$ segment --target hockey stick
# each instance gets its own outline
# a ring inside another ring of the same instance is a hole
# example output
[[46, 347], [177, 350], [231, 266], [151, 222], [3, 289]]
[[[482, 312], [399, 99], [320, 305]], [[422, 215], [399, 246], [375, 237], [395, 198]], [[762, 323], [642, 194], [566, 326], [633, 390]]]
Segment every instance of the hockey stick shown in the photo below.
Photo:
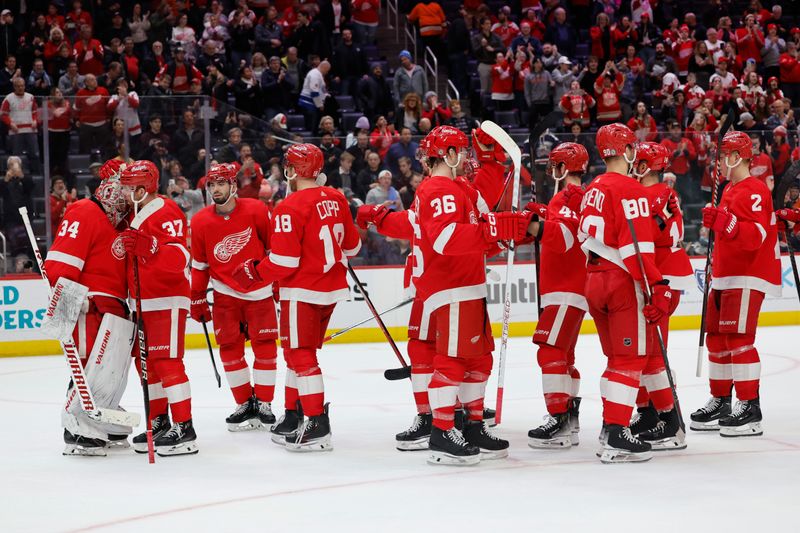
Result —
[[[504, 291], [504, 300], [501, 344], [498, 359], [498, 378], [496, 408], [496, 423], [500, 424], [502, 417], [502, 406], [504, 390], [504, 379], [509, 330], [511, 303], [511, 289], [510, 278], [516, 249], [512, 240], [507, 252], [506, 277]], [[511, 157], [514, 168], [514, 178], [512, 192], [512, 203], [511, 208], [512, 212], [518, 211], [519, 203], [521, 160], [521, 152], [515, 141], [498, 125], [490, 121], [484, 121], [481, 125], [481, 129], [493, 138]]]
[[202, 321], [201, 323], [203, 328], [205, 337], [206, 339], [210, 357], [216, 380], [218, 384], [218, 388], [221, 388], [221, 378], [217, 368], [214, 356], [211, 342], [207, 327], [207, 321]]
[[[135, 427], [140, 423], [140, 414], [100, 407], [95, 402], [94, 397], [90, 389], [75, 341], [70, 340], [66, 342], [60, 341], [61, 347], [68, 364], [71, 374], [73, 387], [67, 402], [70, 403], [75, 394], [79, 396], [82, 408], [90, 419], [104, 423]], [[50, 286], [43, 259], [39, 250], [26, 207], [20, 207], [19, 210], [43, 280]]]
[[[362, 325], [375, 319], [374, 315], [369, 317], [329, 335], [323, 339], [323, 343], [327, 342], [352, 330]], [[394, 311], [412, 302], [414, 298], [409, 298], [397, 304], [396, 305], [377, 314], [377, 316], [381, 316], [392, 311]]]
[[[679, 401], [671, 369], [668, 358], [667, 351], [663, 338], [661, 330], [658, 324], [654, 324], [660, 349], [664, 363], [668, 381], [672, 394], [674, 404], [679, 420], [680, 428], [685, 434], [685, 426]], [[644, 288], [645, 304], [650, 304], [652, 297], [650, 286], [647, 277], [637, 235], [631, 218], [626, 216], [626, 221], [632, 238], [634, 249], [642, 275]], [[623, 201], [623, 213], [626, 208]]]
[[[698, 350], [696, 368], [696, 377], [701, 377], [704, 357], [706, 320], [707, 308], [711, 282], [712, 268], [712, 258], [714, 238], [713, 231], [709, 231], [704, 278], [704, 291], [701, 314], [701, 319]], [[733, 106], [730, 106], [724, 122], [721, 126], [718, 135], [714, 166], [712, 170], [713, 175], [712, 206], [716, 207], [719, 183], [721, 144], [724, 136], [733, 124], [735, 114]]]
[[795, 256], [794, 248], [790, 242], [788, 231], [784, 233], [784, 237], [787, 247], [788, 251], [793, 272], [794, 279], [796, 290], [798, 294], [798, 298], [800, 301], [800, 276]]
[[[155, 451], [152, 430], [152, 421], [150, 415], [149, 388], [147, 366], [148, 352], [145, 334], [141, 302], [141, 290], [138, 258], [133, 257], [133, 273], [136, 290], [135, 302], [137, 322], [137, 332], [140, 358], [141, 378], [145, 408], [146, 424], [146, 433], [148, 453], [148, 462], [152, 465], [155, 461]], [[164, 205], [164, 200], [157, 197], [142, 208], [136, 215], [130, 226], [133, 229], [137, 229], [148, 216], [159, 209]]]
[[373, 304], [351, 264], [348, 263], [347, 267], [348, 271], [359, 289], [366, 303], [395, 354], [403, 367], [396, 369], [389, 369], [384, 372], [385, 379], [394, 381], [409, 378], [411, 377], [411, 368], [401, 354], [395, 342]]

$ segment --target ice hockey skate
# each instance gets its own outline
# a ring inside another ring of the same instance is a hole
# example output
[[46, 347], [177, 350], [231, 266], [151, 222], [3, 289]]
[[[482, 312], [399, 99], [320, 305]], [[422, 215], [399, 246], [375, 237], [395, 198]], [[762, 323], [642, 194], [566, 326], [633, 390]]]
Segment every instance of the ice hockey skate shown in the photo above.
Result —
[[106, 449], [111, 450], [125, 450], [130, 449], [131, 446], [128, 440], [128, 435], [123, 435], [109, 434], [105, 445]]
[[431, 464], [438, 465], [468, 466], [478, 464], [481, 459], [481, 450], [476, 446], [468, 443], [460, 432], [454, 428], [445, 431], [433, 426], [431, 430], [431, 436], [429, 444], [430, 452], [427, 462]]
[[253, 401], [255, 410], [261, 425], [261, 428], [268, 428], [276, 422], [276, 418], [272, 411], [270, 402], [261, 401], [254, 397]]
[[678, 450], [684, 449], [688, 446], [685, 441], [685, 433], [680, 426], [680, 421], [677, 409], [673, 408], [672, 410], [658, 414], [659, 419], [655, 427], [649, 430], [642, 432], [637, 435], [644, 442], [650, 443], [653, 451]]
[[226, 418], [226, 423], [230, 432], [241, 432], [259, 429], [261, 424], [255, 403], [258, 401], [252, 396], [246, 402], [239, 404], [233, 413]]
[[[154, 440], [170, 429], [171, 423], [168, 414], [158, 416], [152, 420], [152, 434]], [[146, 432], [143, 432], [132, 438], [134, 451], [138, 453], [148, 453]]]
[[719, 419], [719, 425], [720, 435], [725, 437], [759, 436], [763, 434], [762, 422], [762, 416], [760, 408], [760, 400], [757, 398], [753, 400], [738, 401], [730, 415]]
[[497, 424], [496, 419], [496, 410], [488, 408], [484, 408], [483, 413], [483, 419], [489, 427], [496, 427]]
[[278, 422], [272, 426], [270, 430], [271, 434], [271, 439], [273, 443], [283, 446], [286, 444], [286, 436], [292, 434], [299, 428], [303, 421], [302, 404], [298, 401], [296, 410], [286, 410], [284, 415], [280, 418]]
[[569, 422], [571, 430], [571, 442], [573, 446], [577, 446], [579, 443], [580, 424], [579, 419], [579, 409], [581, 401], [581, 397], [575, 397], [571, 399], [568, 412], [569, 416]]
[[156, 453], [160, 456], [186, 455], [195, 454], [199, 451], [196, 441], [196, 434], [193, 428], [192, 419], [185, 422], [175, 423], [165, 432], [155, 439]]
[[631, 433], [630, 428], [615, 424], [610, 424], [608, 427], [608, 437], [606, 442], [599, 454], [601, 462], [608, 464], [614, 463], [637, 462], [649, 461], [652, 457], [651, 444], [643, 442]]
[[320, 415], [308, 417], [296, 432], [286, 436], [286, 451], [299, 452], [332, 451], [333, 447], [331, 440], [331, 432], [329, 418], [328, 414], [330, 405], [326, 403], [324, 407], [324, 412]]
[[651, 405], [645, 405], [647, 406], [637, 408], [637, 410], [629, 426], [632, 434], [637, 435], [655, 428], [659, 421], [659, 415], [655, 408]]
[[528, 431], [528, 443], [529, 447], [539, 449], [569, 449], [572, 445], [572, 429], [570, 423], [570, 414], [566, 412], [554, 416], [548, 415], [544, 417], [545, 423], [534, 429]]
[[690, 416], [691, 420], [690, 429], [697, 431], [715, 431], [719, 430], [719, 419], [731, 415], [731, 396], [724, 397], [713, 397], [709, 399], [705, 406], [692, 413]]
[[75, 435], [64, 429], [64, 437], [65, 447], [62, 454], [66, 456], [106, 456], [106, 442], [101, 439], [84, 437], [79, 435]]
[[499, 438], [494, 435], [488, 430], [488, 426], [485, 421], [467, 421], [464, 429], [463, 436], [468, 443], [479, 448], [482, 460], [502, 459], [508, 456], [508, 452], [509, 442]]
[[432, 417], [431, 413], [416, 414], [410, 427], [406, 430], [396, 435], [396, 448], [401, 451], [414, 451], [427, 449], [431, 433]]

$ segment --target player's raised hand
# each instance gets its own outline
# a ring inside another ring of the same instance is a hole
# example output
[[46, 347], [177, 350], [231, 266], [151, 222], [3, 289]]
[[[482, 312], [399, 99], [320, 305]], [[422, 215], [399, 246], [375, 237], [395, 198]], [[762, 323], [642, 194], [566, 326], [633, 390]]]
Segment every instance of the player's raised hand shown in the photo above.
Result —
[[665, 189], [650, 203], [650, 211], [653, 216], [665, 221], [670, 219], [674, 215], [679, 212], [679, 207], [677, 198], [673, 190], [669, 189]]
[[248, 289], [253, 285], [262, 281], [263, 279], [257, 270], [258, 260], [251, 259], [247, 259], [233, 271], [232, 276], [237, 283], [244, 289]]
[[570, 183], [564, 191], [564, 203], [568, 208], [577, 214], [580, 214], [580, 206], [585, 192], [582, 187]]
[[362, 229], [366, 230], [369, 224], [380, 225], [381, 221], [391, 212], [386, 206], [379, 204], [377, 205], [363, 205], [358, 208], [356, 218], [356, 224]]
[[153, 256], [158, 252], [158, 242], [156, 238], [138, 229], [127, 229], [121, 233], [120, 238], [127, 254], [147, 260]]
[[547, 220], [548, 205], [535, 202], [530, 202], [526, 204], [524, 211], [529, 211], [537, 216], [539, 220]]

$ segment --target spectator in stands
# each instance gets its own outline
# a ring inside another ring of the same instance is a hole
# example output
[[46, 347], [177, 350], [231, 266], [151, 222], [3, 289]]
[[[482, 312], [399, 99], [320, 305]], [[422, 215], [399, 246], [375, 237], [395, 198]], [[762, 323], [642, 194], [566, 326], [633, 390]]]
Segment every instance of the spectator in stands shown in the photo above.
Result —
[[[472, 50], [478, 62], [477, 68], [480, 80], [481, 90], [482, 95], [491, 93], [492, 73], [498, 52], [504, 52], [505, 49], [498, 35], [491, 31], [492, 23], [491, 19], [487, 18], [480, 19], [479, 32], [472, 37]], [[394, 78], [397, 80], [397, 73]], [[421, 93], [427, 92], [427, 86], [426, 90]]]
[[703, 73], [709, 77], [715, 73], [715, 69], [713, 57], [709, 51], [705, 41], [699, 40], [701, 41], [695, 41], [694, 52], [689, 61], [688, 71], [696, 74], [699, 73]]
[[423, 45], [423, 51], [426, 47], [430, 47], [435, 57], [440, 60], [444, 59], [444, 51], [442, 39], [447, 21], [445, 14], [440, 4], [434, 1], [423, 1], [416, 3], [410, 12], [407, 17], [408, 21], [418, 27], [418, 32]]
[[230, 36], [227, 25], [221, 21], [221, 16], [215, 13], [211, 13], [204, 25], [201, 41], [205, 47], [205, 43], [212, 43], [217, 53], [224, 55], [226, 54], [226, 47], [230, 40]]
[[251, 148], [248, 144], [242, 144], [240, 152], [241, 160], [234, 162], [238, 169], [237, 177], [238, 181], [238, 189], [237, 194], [241, 197], [258, 199], [261, 184], [264, 179], [262, 168], [253, 158]]
[[356, 42], [363, 45], [371, 45], [375, 43], [379, 18], [380, 0], [352, 0], [352, 20], [355, 37]]
[[222, 163], [230, 163], [239, 160], [242, 143], [242, 130], [238, 127], [233, 127], [228, 132], [228, 143], [219, 152], [217, 156], [217, 160]]
[[[67, 55], [72, 58], [73, 52], [70, 42], [65, 39], [62, 29], [58, 27], [53, 27], [49, 32], [48, 38], [44, 46], [43, 55], [44, 60], [50, 64], [55, 61], [60, 51], [61, 47], [66, 47], [68, 52]], [[49, 74], [53, 75], [52, 65], [48, 65]]]
[[769, 151], [768, 155], [772, 158], [774, 175], [779, 179], [784, 173], [790, 162], [790, 146], [787, 142], [787, 128], [783, 126], [777, 126], [772, 131], [772, 137], [773, 141], [771, 145], [767, 145]]
[[[554, 100], [560, 102], [563, 95], [565, 95], [570, 89], [573, 81], [580, 83], [581, 77], [577, 66], [572, 64], [568, 57], [562, 55], [558, 60], [558, 68], [552, 71], [551, 75], [553, 80]], [[608, 63], [613, 65], [613, 61]], [[620, 74], [620, 79], [622, 78]]]
[[362, 201], [366, 199], [366, 195], [373, 187], [377, 186], [377, 181], [379, 173], [382, 169], [381, 158], [377, 151], [368, 151], [366, 157], [366, 164], [362, 170], [358, 173], [356, 180], [356, 188], [352, 190]]
[[335, 145], [333, 133], [325, 131], [327, 132], [322, 133], [319, 147], [323, 154], [324, 162], [323, 170], [326, 174], [334, 171], [338, 166], [339, 159], [342, 153], [342, 149]]
[[21, 159], [17, 156], [9, 156], [7, 162], [7, 169], [3, 179], [0, 183], [0, 197], [4, 211], [3, 216], [3, 232], [8, 240], [9, 254], [18, 254], [29, 248], [26, 232], [20, 215], [18, 211], [20, 207], [26, 207], [29, 212], [33, 213], [34, 182], [30, 176], [24, 173]]
[[320, 6], [319, 19], [334, 44], [334, 49], [341, 42], [343, 31], [350, 21], [351, 17], [350, 2], [339, 0], [330, 0], [322, 2]]
[[709, 81], [712, 86], [715, 80], [719, 80], [723, 90], [727, 91], [737, 85], [736, 77], [728, 70], [728, 57], [720, 57], [717, 62], [717, 65], [715, 73], [711, 75]]
[[310, 60], [311, 55], [318, 55], [322, 58], [330, 57], [330, 45], [325, 33], [325, 29], [319, 21], [313, 20], [307, 12], [301, 9], [297, 13], [297, 21], [296, 26], [288, 41], [293, 46], [297, 47], [299, 57]]
[[543, 45], [541, 59], [544, 65], [545, 69], [552, 73], [556, 69], [558, 68], [558, 62], [562, 56], [558, 51], [556, 46], [546, 42]]
[[421, 171], [420, 163], [416, 159], [416, 153], [419, 147], [419, 143], [412, 141], [412, 133], [409, 128], [405, 127], [400, 130], [399, 139], [391, 145], [383, 159], [386, 167], [393, 174], [397, 175], [399, 172], [399, 160], [404, 157], [411, 159], [416, 163], [415, 170]]
[[263, 136], [261, 144], [254, 147], [253, 151], [254, 157], [259, 164], [264, 168], [268, 168], [273, 163], [280, 162], [283, 156], [284, 152], [281, 146], [275, 136], [271, 131], [267, 131]]
[[239, 69], [237, 78], [234, 82], [232, 87], [235, 98], [235, 104], [236, 108], [250, 115], [257, 116], [261, 116], [261, 108], [262, 98], [260, 85], [258, 81], [253, 75], [252, 69], [248, 66], [244, 66]]
[[151, 52], [141, 56], [141, 72], [146, 75], [149, 80], [156, 80], [157, 75], [162, 68], [166, 66], [168, 62], [166, 57], [164, 55], [164, 48], [161, 41], [154, 41], [151, 46]]
[[367, 117], [376, 117], [380, 115], [389, 116], [395, 118], [394, 101], [392, 95], [392, 88], [384, 76], [383, 70], [380, 63], [376, 63], [372, 66], [370, 74], [359, 81], [357, 86], [358, 90], [356, 98], [357, 105]]
[[38, 174], [42, 172], [39, 158], [38, 143], [36, 134], [37, 130], [38, 112], [36, 101], [33, 95], [25, 91], [25, 82], [20, 76], [12, 80], [13, 92], [5, 97], [0, 107], [0, 118], [8, 129], [8, 143], [10, 151], [15, 154], [27, 154], [31, 170]]
[[511, 8], [508, 6], [504, 6], [497, 12], [497, 22], [493, 24], [491, 30], [500, 37], [504, 47], [510, 48], [512, 42], [520, 33], [520, 28], [511, 18]]
[[167, 193], [176, 204], [178, 205], [185, 215], [189, 222], [193, 215], [205, 206], [205, 201], [202, 189], [192, 189], [188, 180], [181, 174], [181, 164], [177, 161], [172, 161], [170, 169], [170, 174], [172, 177], [169, 182], [167, 188]]
[[288, 112], [289, 106], [289, 96], [292, 89], [287, 79], [287, 70], [282, 66], [279, 56], [270, 57], [268, 67], [261, 76], [261, 93], [263, 97], [263, 102], [266, 106], [265, 113], [265, 117], [272, 117], [280, 113], [284, 113]]
[[384, 116], [380, 116], [376, 121], [374, 130], [370, 133], [370, 144], [373, 149], [376, 150], [382, 160], [385, 159], [387, 153], [392, 144], [400, 138], [393, 125], [389, 124]]
[[54, 175], [51, 180], [51, 188], [49, 200], [49, 205], [51, 216], [51, 235], [55, 236], [67, 207], [78, 200], [77, 191], [73, 188], [71, 192], [67, 190], [66, 182], [63, 177], [59, 175]]
[[635, 105], [635, 102], [643, 100], [648, 87], [648, 81], [646, 73], [644, 71], [644, 64], [640, 57], [634, 57], [629, 61], [624, 58], [619, 67], [624, 79], [623, 87], [620, 96], [626, 110]]
[[151, 115], [148, 120], [148, 130], [143, 133], [141, 137], [141, 149], [146, 150], [152, 147], [157, 142], [162, 142], [168, 147], [172, 145], [169, 135], [162, 130], [162, 119], [160, 115]]
[[570, 23], [566, 19], [566, 12], [561, 6], [554, 10], [554, 21], [548, 25], [545, 35], [545, 41], [557, 46], [558, 51], [562, 54], [569, 57], [574, 56], [577, 39], [577, 33]]
[[656, 141], [658, 134], [657, 126], [655, 120], [649, 112], [647, 105], [642, 101], [637, 102], [634, 115], [630, 119], [627, 124], [630, 129], [634, 132], [639, 142], [652, 142]]
[[794, 114], [794, 110], [790, 109], [787, 111], [787, 106], [783, 100], [776, 100], [770, 105], [771, 114], [765, 123], [766, 130], [773, 130], [778, 127], [783, 127], [788, 131], [795, 131], [797, 128], [797, 123]]
[[[370, 150], [369, 137], [369, 133], [363, 131], [359, 131], [356, 136], [356, 144], [347, 148], [347, 151], [354, 156], [353, 169], [358, 175], [367, 165], [366, 158]], [[353, 190], [358, 193], [358, 185]]]
[[160, 140], [156, 140], [149, 149], [143, 152], [143, 158], [149, 160], [155, 164], [158, 169], [160, 174], [160, 179], [158, 189], [162, 195], [166, 192], [170, 177], [170, 166], [175, 159], [170, 153], [168, 149], [168, 144]]
[[356, 182], [356, 174], [353, 169], [354, 156], [349, 152], [344, 151], [340, 156], [338, 160], [338, 168], [336, 168], [328, 174], [328, 185], [337, 189], [342, 190], [346, 188], [352, 190]]
[[[800, 57], [798, 57], [798, 47], [795, 41], [788, 41], [786, 51], [780, 56], [779, 63], [781, 88], [787, 98], [795, 105], [800, 104]], [[797, 34], [800, 35], [800, 30]]]
[[8, 9], [3, 9], [0, 13], [0, 55], [7, 57], [10, 53], [16, 49], [20, 36], [19, 31], [14, 23], [12, 11]]
[[99, 40], [93, 38], [92, 33], [92, 27], [88, 24], [83, 24], [80, 28], [80, 39], [75, 44], [74, 50], [80, 73], [85, 75], [90, 74], [97, 76], [104, 72], [103, 63], [104, 49]]
[[127, 22], [127, 24], [137, 57], [143, 57], [147, 54], [148, 31], [150, 28], [149, 13], [143, 13], [141, 3], [138, 2], [133, 5], [131, 15]]
[[640, 21], [636, 27], [637, 38], [636, 45], [639, 57], [641, 58], [645, 65], [649, 63], [649, 61], [655, 57], [655, 46], [661, 39], [661, 32], [657, 26], [651, 21], [651, 16], [649, 12], [642, 12]]
[[542, 62], [540, 58], [533, 58], [530, 69], [525, 78], [524, 91], [525, 99], [529, 112], [530, 127], [533, 128], [538, 121], [552, 109], [552, 100], [551, 95], [555, 84], [549, 72], [545, 70]]
[[171, 79], [170, 89], [174, 95], [185, 95], [189, 93], [192, 80], [202, 80], [202, 74], [186, 57], [186, 52], [181, 46], [175, 47], [174, 61], [168, 64], [163, 66], [156, 76], [156, 82], [167, 73]]
[[316, 131], [316, 135], [321, 137], [323, 135], [327, 133], [331, 135], [335, 139], [334, 144], [339, 145], [340, 141], [336, 137], [336, 133], [337, 133], [334, 119], [331, 115], [326, 115], [321, 118]]
[[22, 71], [17, 66], [16, 57], [13, 55], [7, 55], [4, 62], [4, 68], [0, 72], [0, 95], [3, 96], [13, 92], [13, 87], [12, 80], [17, 77], [22, 78]]
[[596, 57], [601, 61], [606, 62], [612, 58], [612, 35], [609, 15], [604, 12], [599, 12], [596, 17], [596, 25], [590, 28], [591, 46], [591, 54]]
[[426, 108], [422, 112], [422, 116], [429, 119], [434, 128], [441, 125], [446, 125], [449, 121], [452, 115], [451, 110], [439, 102], [437, 94], [433, 91], [428, 91], [425, 95]]
[[758, 63], [761, 61], [761, 50], [765, 44], [764, 34], [756, 22], [756, 17], [752, 13], [745, 16], [744, 23], [742, 27], [736, 29], [734, 33], [738, 49], [739, 55], [742, 61], [746, 61], [748, 59], [752, 59]]
[[770, 105], [777, 100], [782, 100], [785, 96], [779, 86], [780, 83], [777, 77], [773, 76], [768, 78], [766, 87], [767, 101]]
[[286, 78], [291, 88], [290, 102], [296, 102], [300, 94], [304, 80], [309, 69], [305, 61], [298, 56], [298, 51], [296, 47], [289, 47], [285, 56], [282, 60], [283, 65], [287, 72]]
[[188, 14], [182, 13], [178, 18], [178, 23], [172, 29], [170, 44], [175, 47], [182, 47], [186, 53], [186, 58], [190, 61], [195, 61], [197, 58], [196, 48], [197, 44], [197, 36], [195, 30], [189, 24]]
[[370, 189], [366, 196], [365, 204], [370, 205], [383, 205], [393, 211], [403, 211], [403, 206], [398, 191], [392, 185], [392, 173], [388, 170], [381, 170], [378, 175], [376, 186]]
[[752, 112], [756, 121], [760, 124], [764, 124], [769, 117], [771, 113], [769, 107], [767, 103], [767, 98], [765, 94], [759, 94], [756, 98], [756, 103], [752, 107]]
[[277, 22], [278, 12], [274, 5], [270, 5], [267, 9], [259, 24], [255, 27], [254, 31], [255, 51], [261, 53], [266, 57], [277, 56], [281, 53], [283, 46], [283, 33], [281, 27]]
[[412, 92], [421, 97], [428, 92], [428, 81], [422, 67], [413, 63], [410, 52], [406, 50], [402, 50], [399, 55], [400, 67], [395, 73], [394, 78], [394, 95], [397, 101], [403, 101], [406, 95]]
[[[564, 125], [569, 126], [576, 123], [584, 128], [588, 128], [590, 123], [590, 110], [595, 107], [596, 103], [594, 98], [582, 89], [578, 80], [573, 80], [570, 87], [570, 91], [562, 96], [559, 101], [559, 107], [564, 113]], [[543, 108], [538, 112], [542, 113], [545, 109]]]
[[511, 43], [510, 49], [515, 52], [522, 50], [526, 52], [531, 56], [537, 56], [541, 54], [542, 50], [542, 46], [541, 41], [532, 34], [532, 26], [531, 22], [527, 20], [523, 20], [520, 24], [520, 34], [515, 37]]
[[766, 184], [770, 191], [774, 190], [775, 183], [772, 162], [770, 155], [761, 151], [761, 147], [763, 142], [760, 132], [750, 132], [749, 135], [752, 141], [753, 153], [753, 158], [750, 163], [750, 175], [761, 180]]
[[629, 46], [634, 46], [638, 40], [638, 33], [637, 31], [631, 22], [630, 18], [626, 16], [622, 16], [619, 23], [612, 26], [612, 41], [614, 45], [615, 59], [625, 55]]
[[334, 50], [333, 54], [331, 74], [333, 75], [334, 86], [338, 88], [339, 94], [356, 96], [357, 82], [368, 73], [368, 67], [366, 57], [360, 46], [356, 45], [353, 40], [353, 34], [351, 29], [345, 28], [341, 33], [341, 42]]
[[319, 66], [310, 70], [307, 75], [303, 83], [303, 87], [298, 102], [299, 107], [301, 108], [306, 118], [306, 126], [309, 131], [313, 130], [323, 112], [328, 93], [325, 81], [325, 77], [329, 73], [331, 66], [328, 61], [322, 61]]
[[204, 144], [205, 137], [203, 132], [197, 123], [195, 112], [191, 109], [185, 109], [182, 114], [182, 120], [180, 126], [174, 134], [172, 149], [177, 156], [183, 167], [188, 168], [192, 163], [197, 152]]
[[667, 123], [668, 135], [660, 142], [671, 153], [671, 170], [676, 176], [676, 189], [686, 204], [699, 199], [699, 183], [692, 176], [690, 172], [691, 162], [695, 160], [697, 155], [694, 145], [690, 139], [684, 137], [680, 123], [672, 118]]
[[449, 79], [451, 80], [459, 94], [466, 96], [469, 90], [468, 63], [471, 53], [470, 25], [471, 17], [467, 13], [463, 5], [459, 7], [459, 15], [448, 24], [446, 44], [447, 48], [447, 70]]
[[450, 103], [450, 107], [452, 114], [449, 124], [450, 125], [459, 129], [467, 134], [471, 134], [472, 130], [478, 127], [478, 121], [464, 111], [461, 101], [457, 100], [452, 100]]
[[126, 79], [122, 78], [117, 80], [114, 95], [109, 98], [108, 103], [108, 109], [113, 118], [121, 118], [127, 126], [130, 139], [129, 143], [129, 147], [132, 151], [136, 151], [135, 147], [138, 145], [138, 138], [142, 132], [138, 111], [140, 101], [138, 94], [134, 91], [129, 89], [129, 85]]
[[402, 159], [400, 163], [401, 172], [406, 168], [411, 173], [409, 177], [403, 176], [402, 180], [407, 182], [399, 191], [400, 197], [404, 210], [412, 209], [416, 191], [423, 179], [422, 174], [411, 172], [411, 168], [410, 163]]
[[186, 177], [190, 180], [192, 186], [198, 187], [200, 179], [204, 176], [206, 169], [206, 150], [203, 148], [197, 150], [196, 154], [194, 154], [194, 158], [187, 167]]
[[778, 34], [776, 24], [769, 24], [767, 27], [767, 33], [764, 45], [760, 52], [764, 70], [764, 77], [775, 77], [780, 75], [779, 60], [780, 56], [786, 49], [786, 42]]
[[650, 85], [657, 88], [661, 83], [662, 78], [668, 73], [674, 73], [676, 70], [675, 61], [666, 52], [665, 44], [660, 42], [655, 45], [655, 56], [647, 65], [647, 71], [650, 77]]
[[[393, 172], [393, 179], [392, 184], [398, 191], [405, 186], [410, 183], [414, 176], [420, 174], [421, 168], [415, 158], [413, 158], [406, 156], [401, 156], [397, 162], [397, 172]], [[414, 168], [414, 163], [417, 163], [417, 168]]]
[[[229, 45], [229, 50], [232, 66], [235, 68], [240, 68], [245, 65], [250, 65], [252, 57], [252, 50], [251, 43], [254, 39], [254, 31], [253, 24], [255, 17], [254, 13], [248, 9], [246, 3], [242, 5], [237, 5], [237, 9], [230, 15], [229, 32], [230, 36]], [[248, 16], [252, 14], [252, 19]]]
[[72, 107], [70, 101], [66, 99], [58, 87], [53, 87], [50, 97], [47, 101], [48, 111], [47, 115], [48, 119], [47, 123], [42, 125], [49, 131], [50, 171], [56, 170], [61, 173], [67, 173], [67, 156], [70, 145], [70, 131], [72, 127]]
[[413, 134], [419, 134], [419, 129], [418, 124], [423, 115], [422, 103], [421, 96], [414, 92], [408, 92], [402, 100], [402, 104], [397, 110], [395, 114], [395, 129], [409, 128]]
[[429, 119], [424, 117], [420, 119], [419, 124], [420, 135], [424, 136], [428, 134], [432, 130], [432, 125]]

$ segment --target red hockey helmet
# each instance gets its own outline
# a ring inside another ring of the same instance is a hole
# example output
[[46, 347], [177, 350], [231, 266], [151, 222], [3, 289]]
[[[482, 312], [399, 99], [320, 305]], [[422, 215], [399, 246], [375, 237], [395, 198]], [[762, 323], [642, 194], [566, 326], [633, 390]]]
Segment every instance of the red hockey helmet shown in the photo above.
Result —
[[741, 159], [750, 160], [753, 158], [753, 152], [752, 141], [748, 134], [738, 131], [734, 131], [726, 134], [723, 139], [720, 152], [722, 156], [726, 158], [733, 152], [738, 152], [738, 154]]
[[424, 156], [441, 158], [445, 156], [451, 147], [457, 151], [466, 150], [469, 146], [469, 141], [466, 135], [460, 130], [451, 126], [438, 126], [428, 133], [420, 147], [425, 146]]
[[232, 184], [236, 184], [237, 169], [233, 164], [225, 163], [220, 164], [215, 164], [210, 167], [206, 177], [206, 183], [214, 181], [225, 181]]
[[[637, 176], [642, 177], [651, 171], [658, 172], [665, 170], [669, 163], [670, 153], [663, 145], [653, 142], [642, 142], [637, 144], [636, 160], [634, 170], [634, 172]], [[641, 162], [645, 162], [648, 170], [643, 173], [639, 174], [637, 170]]]
[[585, 173], [588, 165], [589, 156], [585, 147], [578, 143], [568, 142], [564, 142], [555, 147], [549, 154], [549, 162], [553, 167], [557, 167], [563, 163], [567, 173]]
[[139, 160], [128, 166], [121, 172], [120, 181], [123, 186], [140, 186], [144, 187], [147, 193], [155, 193], [158, 189], [160, 174], [155, 164], [148, 160]]
[[124, 197], [121, 184], [114, 174], [110, 179], [104, 179], [95, 191], [94, 196], [103, 207], [105, 213], [111, 224], [115, 227], [124, 219], [128, 211], [128, 207]]
[[286, 175], [290, 179], [294, 178], [303, 179], [315, 179], [323, 168], [324, 158], [321, 150], [317, 146], [306, 143], [304, 144], [294, 144], [286, 152], [284, 164], [286, 168], [291, 167], [295, 170], [292, 175]]
[[636, 146], [636, 138], [632, 130], [623, 124], [619, 123], [616, 123], [604, 126], [599, 129], [596, 136], [596, 144], [601, 158], [605, 159], [616, 156], [621, 156], [625, 157], [627, 146]]
[[99, 176], [101, 180], [105, 180], [109, 178], [114, 177], [119, 175], [121, 171], [125, 169], [126, 165], [123, 161], [115, 158], [108, 160], [103, 164], [99, 170]]

